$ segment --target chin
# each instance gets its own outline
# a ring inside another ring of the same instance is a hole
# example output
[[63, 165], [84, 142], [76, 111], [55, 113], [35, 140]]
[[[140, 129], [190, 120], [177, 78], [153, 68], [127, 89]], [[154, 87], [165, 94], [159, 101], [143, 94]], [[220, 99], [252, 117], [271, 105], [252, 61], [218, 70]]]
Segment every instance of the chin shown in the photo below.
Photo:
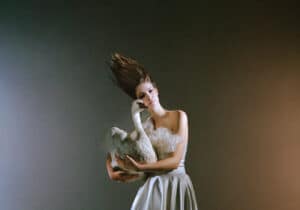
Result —
[[156, 106], [156, 104], [154, 103], [152, 103], [148, 105], [149, 108], [154, 109]]

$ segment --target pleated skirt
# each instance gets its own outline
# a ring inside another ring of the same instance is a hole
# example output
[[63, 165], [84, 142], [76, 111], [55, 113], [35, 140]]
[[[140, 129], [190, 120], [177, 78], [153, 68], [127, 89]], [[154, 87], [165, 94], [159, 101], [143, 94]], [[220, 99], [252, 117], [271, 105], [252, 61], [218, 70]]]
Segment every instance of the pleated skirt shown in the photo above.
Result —
[[184, 167], [178, 167], [178, 168], [168, 173], [158, 175], [154, 175], [148, 178], [145, 182], [139, 189], [133, 202], [130, 210], [198, 210], [196, 197], [192, 183], [189, 176], [186, 173]]

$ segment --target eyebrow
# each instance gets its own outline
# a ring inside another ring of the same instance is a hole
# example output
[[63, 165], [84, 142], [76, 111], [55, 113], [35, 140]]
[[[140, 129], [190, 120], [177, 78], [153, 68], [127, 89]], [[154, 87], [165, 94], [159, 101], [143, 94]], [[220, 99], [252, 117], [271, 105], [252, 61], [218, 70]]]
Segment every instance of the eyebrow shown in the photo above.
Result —
[[[138, 95], [138, 97], [141, 97], [142, 94], [145, 94], [145, 92], [140, 92]], [[146, 89], [148, 90], [147, 91], [153, 88], [150, 87]]]

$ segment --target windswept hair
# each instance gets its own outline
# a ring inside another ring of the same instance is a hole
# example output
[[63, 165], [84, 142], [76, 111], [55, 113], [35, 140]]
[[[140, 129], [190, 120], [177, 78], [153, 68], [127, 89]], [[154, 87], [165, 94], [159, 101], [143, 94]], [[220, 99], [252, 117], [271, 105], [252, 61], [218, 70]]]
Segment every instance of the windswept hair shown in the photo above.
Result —
[[126, 57], [118, 53], [114, 53], [111, 58], [110, 67], [111, 70], [114, 76], [113, 82], [120, 88], [128, 95], [132, 98], [136, 100], [136, 88], [139, 84], [143, 82], [148, 81], [152, 83], [155, 85], [151, 79], [150, 76], [143, 66], [133, 59], [128, 57]]

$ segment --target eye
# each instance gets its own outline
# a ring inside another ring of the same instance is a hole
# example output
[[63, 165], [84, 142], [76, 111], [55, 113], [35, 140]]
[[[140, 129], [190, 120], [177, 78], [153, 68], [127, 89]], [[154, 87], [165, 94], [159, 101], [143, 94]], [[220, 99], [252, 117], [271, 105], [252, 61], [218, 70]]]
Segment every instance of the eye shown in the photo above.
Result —
[[143, 99], [145, 95], [146, 94], [143, 94], [139, 96], [139, 99]]
[[150, 89], [149, 92], [150, 93], [154, 90], [152, 89]]

